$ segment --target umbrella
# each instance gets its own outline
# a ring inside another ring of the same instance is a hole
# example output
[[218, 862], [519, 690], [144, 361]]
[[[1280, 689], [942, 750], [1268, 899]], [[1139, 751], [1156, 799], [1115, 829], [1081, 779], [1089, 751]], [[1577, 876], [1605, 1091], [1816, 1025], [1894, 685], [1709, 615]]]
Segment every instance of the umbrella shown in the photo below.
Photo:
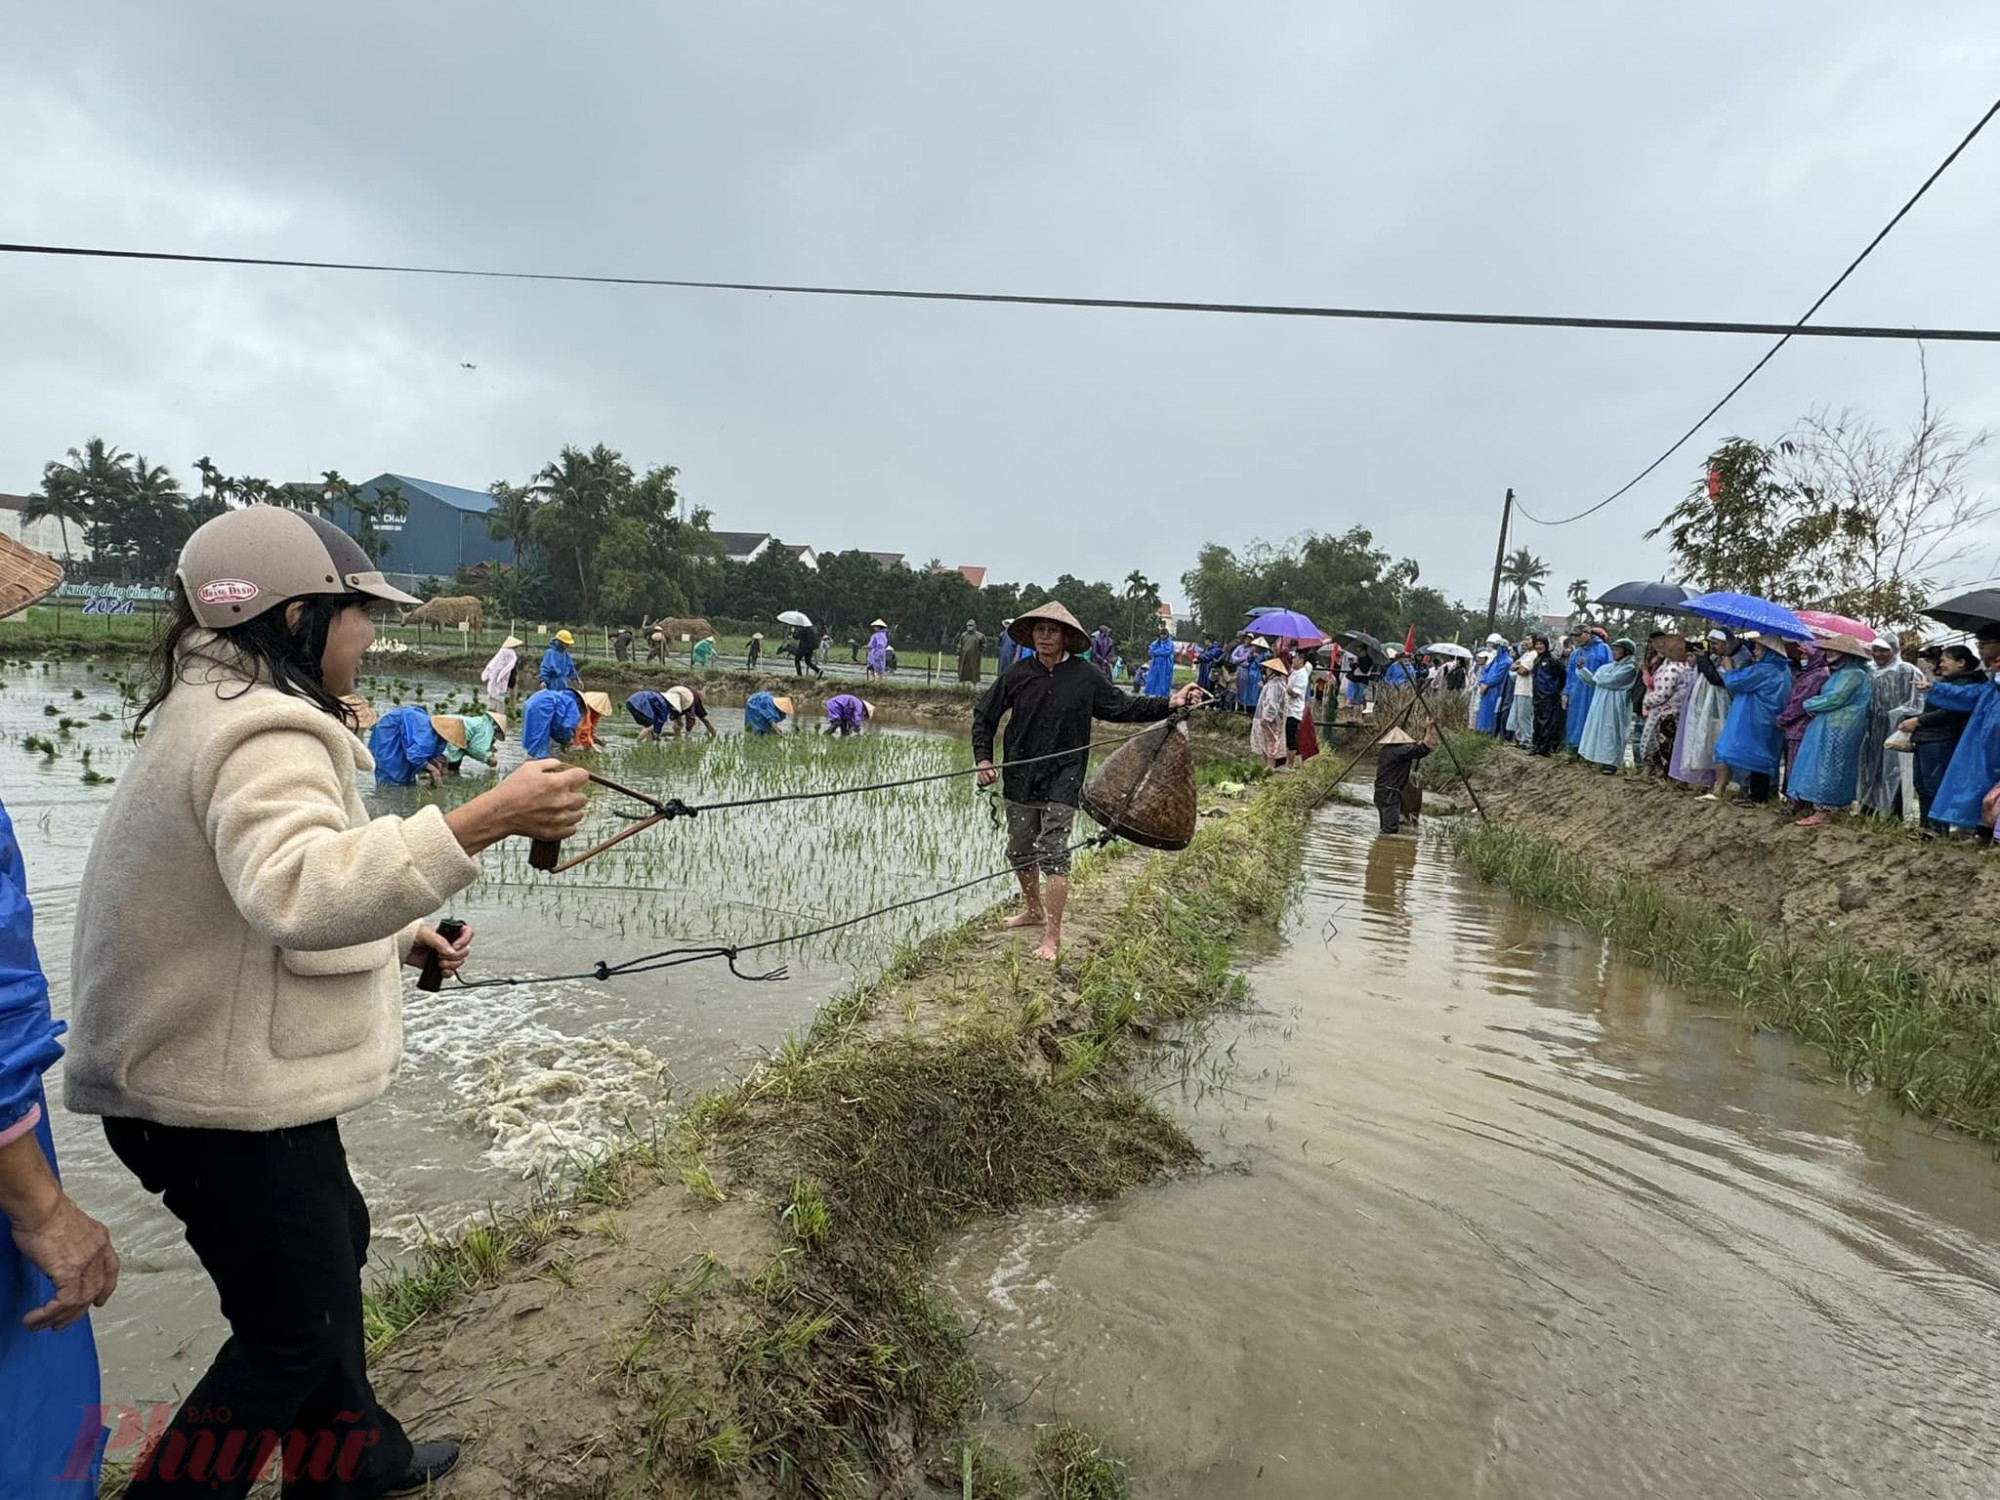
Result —
[[790, 626], [806, 628], [810, 628], [812, 624], [811, 620], [802, 612], [794, 610], [788, 610], [776, 616], [777, 622]]
[[1277, 606], [1260, 606], [1248, 609], [1243, 612], [1246, 621], [1258, 616], [1277, 612]]
[[1278, 610], [1259, 615], [1244, 627], [1253, 633], [1272, 637], [1289, 636], [1301, 642], [1319, 642], [1325, 639], [1323, 632], [1307, 617], [1294, 611]]
[[1379, 639], [1358, 630], [1341, 633], [1338, 639], [1349, 643], [1359, 649], [1369, 653], [1379, 660], [1385, 661], [1389, 659], [1387, 649]]
[[1870, 642], [1878, 635], [1872, 627], [1850, 618], [1827, 612], [1811, 610], [1798, 610], [1796, 615], [1811, 628], [1816, 636], [1828, 636], [1840, 634], [1850, 635], [1863, 644]]
[[1464, 646], [1454, 643], [1435, 643], [1421, 648], [1418, 654], [1451, 657], [1469, 661], [1473, 659], [1473, 652]]
[[1985, 626], [2000, 623], [2000, 589], [1984, 588], [1965, 593], [1922, 611], [1926, 615], [1956, 629], [1973, 632]]
[[1631, 581], [1613, 587], [1592, 602], [1603, 606], [1628, 609], [1673, 612], [1682, 610], [1695, 591], [1678, 584], [1646, 581]]
[[1690, 599], [1682, 606], [1683, 610], [1737, 630], [1751, 630], [1802, 641], [1813, 640], [1813, 631], [1793, 611], [1779, 604], [1750, 595], [1730, 592], [1710, 592]]

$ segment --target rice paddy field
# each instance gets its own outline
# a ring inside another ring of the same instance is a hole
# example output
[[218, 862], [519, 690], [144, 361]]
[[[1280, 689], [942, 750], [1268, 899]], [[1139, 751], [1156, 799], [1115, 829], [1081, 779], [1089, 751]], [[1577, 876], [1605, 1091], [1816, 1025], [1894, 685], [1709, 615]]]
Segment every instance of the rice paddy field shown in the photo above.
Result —
[[[986, 797], [968, 776], [891, 791], [710, 813], [657, 826], [563, 876], [530, 870], [525, 841], [488, 851], [480, 880], [450, 908], [476, 932], [468, 979], [524, 978], [522, 985], [419, 992], [406, 972], [405, 1071], [386, 1098], [342, 1121], [352, 1164], [374, 1212], [378, 1252], [388, 1257], [565, 1174], [621, 1135], [649, 1131], [677, 1102], [738, 1074], [809, 1023], [818, 1007], [894, 958], [898, 948], [1001, 898], [1012, 886], [1004, 879], [807, 942], [745, 956], [746, 974], [787, 968], [783, 982], [744, 983], [720, 960], [607, 980], [562, 978], [674, 945], [748, 944], [835, 922], [1003, 868], [1007, 858]], [[70, 936], [84, 859], [97, 822], [135, 750], [126, 728], [142, 675], [136, 664], [11, 662], [0, 669], [0, 793], [20, 835], [57, 1015], [67, 1014]], [[71, 1187], [113, 1230], [128, 1270], [116, 1302], [95, 1316], [111, 1401], [143, 1401], [184, 1392], [212, 1352], [213, 1296], [173, 1222], [110, 1155], [95, 1121], [57, 1112], [58, 1149]], [[971, 765], [965, 740], [912, 730], [878, 729], [845, 741], [810, 733], [750, 739], [733, 709], [711, 708], [720, 736], [641, 746], [620, 702], [602, 750], [575, 758], [638, 790], [692, 802], [769, 796], [925, 775]], [[493, 770], [475, 766], [441, 788], [366, 788], [370, 810], [393, 814], [469, 798], [523, 759], [511, 738]], [[376, 706], [471, 707], [463, 685], [382, 670], [360, 684]], [[579, 852], [645, 811], [596, 786], [587, 823], [569, 852]]]

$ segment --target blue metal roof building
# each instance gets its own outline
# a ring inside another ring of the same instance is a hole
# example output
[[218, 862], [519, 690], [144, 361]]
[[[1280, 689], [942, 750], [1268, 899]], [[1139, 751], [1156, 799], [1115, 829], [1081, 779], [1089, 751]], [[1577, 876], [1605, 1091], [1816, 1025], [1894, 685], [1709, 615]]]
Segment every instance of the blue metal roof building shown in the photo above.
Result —
[[[449, 579], [459, 568], [481, 563], [511, 561], [512, 545], [489, 537], [485, 518], [497, 507], [490, 494], [404, 475], [383, 473], [360, 487], [363, 497], [373, 500], [386, 486], [398, 486], [409, 507], [405, 519], [377, 524], [386, 545], [374, 560], [385, 573]], [[349, 507], [335, 506], [330, 520], [352, 534], [356, 520]]]

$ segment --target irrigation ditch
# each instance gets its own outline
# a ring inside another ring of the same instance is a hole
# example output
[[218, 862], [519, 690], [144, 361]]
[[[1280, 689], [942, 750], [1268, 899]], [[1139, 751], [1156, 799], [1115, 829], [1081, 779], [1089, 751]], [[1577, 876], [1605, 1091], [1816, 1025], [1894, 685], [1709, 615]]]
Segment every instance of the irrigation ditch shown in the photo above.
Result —
[[1678, 984], [1735, 1001], [1754, 1025], [1784, 1028], [1823, 1050], [1832, 1071], [1857, 1088], [1883, 1091], [1908, 1112], [1943, 1122], [1989, 1143], [2000, 1143], [2000, 1017], [1991, 977], [2000, 935], [1986, 915], [2000, 896], [2000, 857], [1966, 842], [1914, 841], [1898, 826], [1849, 819], [1829, 827], [1801, 829], [1778, 807], [1696, 801], [1690, 790], [1634, 777], [1604, 778], [1591, 769], [1502, 752], [1489, 758], [1475, 780], [1496, 824], [1461, 830], [1459, 849], [1479, 875], [1520, 898], [1590, 928]]
[[1108, 849], [1079, 868], [1061, 964], [1044, 968], [988, 913], [903, 951], [880, 977], [843, 995], [739, 1084], [697, 1098], [668, 1125], [581, 1166], [557, 1195], [431, 1246], [413, 1269], [372, 1289], [367, 1318], [383, 1397], [415, 1431], [448, 1426], [473, 1438], [455, 1495], [579, 1497], [712, 1485], [732, 1493], [874, 1494], [928, 1474], [978, 1496], [1021, 1494], [1024, 1473], [1062, 1495], [1124, 1494], [1123, 1467], [1083, 1430], [1049, 1423], [1028, 1452], [1009, 1453], [959, 1437], [981, 1398], [965, 1331], [926, 1288], [926, 1265], [943, 1238], [968, 1224], [1030, 1205], [1107, 1197], [1163, 1173], [1195, 1169], [1199, 1156], [1177, 1123], [1133, 1087], [1137, 1060], [1155, 1038], [1237, 1004], [1245, 991], [1231, 960], [1246, 931], [1276, 923], [1295, 884], [1307, 816], [1338, 770], [1333, 756], [1215, 806], [1189, 849], [1171, 857]]

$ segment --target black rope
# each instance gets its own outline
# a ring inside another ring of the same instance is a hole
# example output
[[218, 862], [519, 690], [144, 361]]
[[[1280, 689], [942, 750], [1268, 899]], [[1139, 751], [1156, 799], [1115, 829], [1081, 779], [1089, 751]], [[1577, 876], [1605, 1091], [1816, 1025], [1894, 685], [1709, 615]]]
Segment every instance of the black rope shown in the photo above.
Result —
[[0, 243], [0, 254], [371, 273], [871, 299], [1252, 316], [1490, 326], [1863, 339], [2000, 342], [2000, 330], [1771, 323], [1710, 320], [1602, 317], [1360, 308], [1323, 305], [1247, 303], [995, 293], [541, 272], [176, 252], [40, 243]]
[[[614, 964], [602, 959], [589, 970], [555, 976], [515, 976], [470, 980], [453, 976], [459, 988], [473, 989], [594, 980], [602, 983], [615, 977], [647, 973], [718, 958], [726, 959], [732, 975], [749, 982], [775, 982], [790, 978], [787, 964], [759, 974], [744, 973], [736, 964], [741, 956], [778, 946], [807, 942], [896, 912], [927, 904], [996, 880], [1013, 876], [1039, 862], [1039, 855], [934, 892], [900, 901], [862, 914], [803, 931], [746, 944], [686, 946], [660, 950]], [[1068, 846], [1066, 855], [1109, 844], [1116, 836], [1108, 831]]]
[[1514, 509], [1532, 524], [1551, 527], [1566, 525], [1596, 513], [1630, 491], [1674, 455], [1751, 382], [1794, 337], [1817, 332], [1805, 324], [1850, 277], [2000, 111], [1998, 98], [1893, 216], [1804, 313], [1720, 399], [1664, 451], [1624, 485], [1589, 508], [1559, 519], [1545, 520], [1532, 514], [1516, 500]]

